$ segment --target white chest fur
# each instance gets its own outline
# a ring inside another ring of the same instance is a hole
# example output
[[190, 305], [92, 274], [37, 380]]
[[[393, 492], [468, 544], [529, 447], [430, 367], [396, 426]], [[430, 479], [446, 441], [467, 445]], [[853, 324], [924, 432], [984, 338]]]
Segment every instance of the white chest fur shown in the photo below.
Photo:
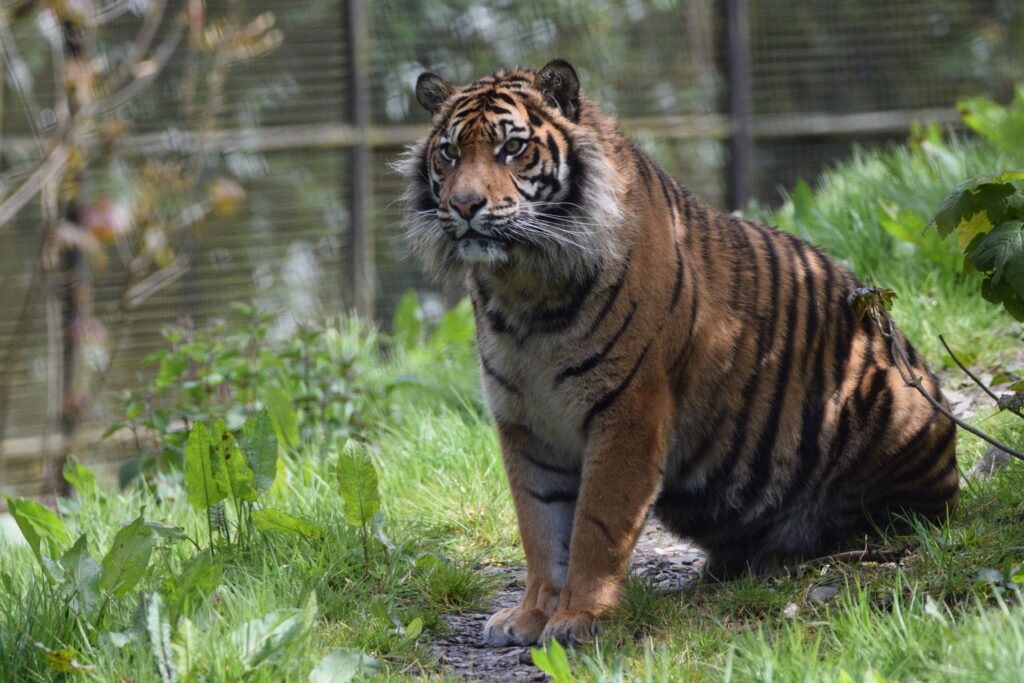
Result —
[[560, 336], [537, 336], [519, 342], [509, 334], [480, 339], [483, 388], [491, 411], [500, 422], [525, 426], [536, 436], [552, 447], [555, 456], [567, 464], [578, 464], [582, 462], [586, 439], [581, 427], [586, 407], [578, 388], [571, 383], [557, 383], [556, 379], [561, 369], [572, 364], [574, 356], [571, 346]]

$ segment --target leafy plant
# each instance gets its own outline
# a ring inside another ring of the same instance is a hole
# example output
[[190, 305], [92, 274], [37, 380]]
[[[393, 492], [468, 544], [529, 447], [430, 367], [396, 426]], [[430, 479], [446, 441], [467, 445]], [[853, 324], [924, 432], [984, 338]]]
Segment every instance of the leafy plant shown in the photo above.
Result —
[[937, 210], [931, 223], [943, 237], [956, 232], [959, 246], [965, 256], [965, 269], [978, 271], [983, 277], [981, 291], [986, 300], [1000, 304], [1016, 319], [1024, 321], [1024, 183], [1024, 171], [1004, 171], [1000, 174], [975, 177], [958, 185]]
[[232, 540], [230, 525], [223, 511], [223, 502], [230, 499], [233, 505], [235, 520], [234, 542], [244, 545], [250, 525], [259, 530], [292, 533], [314, 539], [320, 535], [320, 529], [308, 520], [271, 508], [255, 508], [260, 496], [268, 492], [273, 486], [277, 471], [278, 441], [270, 426], [269, 410], [265, 409], [241, 426], [241, 448], [223, 420], [216, 420], [212, 432], [201, 422], [196, 423], [189, 434], [184, 465], [184, 482], [187, 495], [192, 507], [205, 513], [212, 550], [215, 527], [230, 544]]
[[[122, 485], [142, 474], [150, 480], [157, 472], [179, 470], [183, 465], [187, 438], [194, 424], [203, 420], [214, 426], [219, 419], [233, 435], [243, 426], [246, 416], [266, 409], [269, 419], [260, 425], [260, 436], [241, 434], [241, 438], [265, 438], [269, 427], [286, 449], [294, 449], [303, 441], [330, 443], [338, 436], [361, 435], [365, 429], [363, 414], [378, 398], [364, 381], [356, 357], [336, 342], [336, 336], [317, 326], [302, 327], [293, 337], [271, 341], [271, 329], [278, 317], [245, 304], [233, 305], [244, 322], [229, 329], [223, 320], [198, 328], [188, 324], [167, 328], [163, 334], [168, 346], [146, 357], [144, 365], [157, 367], [155, 375], [148, 389], [126, 393], [121, 402], [122, 418], [107, 428], [106, 437], [123, 430], [132, 436], [138, 455], [121, 470]], [[272, 475], [264, 470], [258, 476]]]
[[957, 103], [957, 107], [961, 111], [964, 122], [979, 135], [1005, 150], [1013, 152], [1019, 151], [1024, 137], [1024, 83], [1016, 86], [1014, 98], [1008, 107], [982, 98], [965, 99]]
[[345, 505], [344, 511], [345, 519], [359, 530], [365, 563], [370, 564], [369, 552], [370, 526], [377, 518], [380, 508], [380, 500], [377, 471], [362, 445], [351, 439], [340, 446], [336, 471], [340, 493]]
[[531, 648], [531, 654], [534, 664], [552, 678], [553, 683], [573, 683], [577, 680], [573, 675], [570, 668], [566, 651], [557, 640], [551, 640], [542, 648]]

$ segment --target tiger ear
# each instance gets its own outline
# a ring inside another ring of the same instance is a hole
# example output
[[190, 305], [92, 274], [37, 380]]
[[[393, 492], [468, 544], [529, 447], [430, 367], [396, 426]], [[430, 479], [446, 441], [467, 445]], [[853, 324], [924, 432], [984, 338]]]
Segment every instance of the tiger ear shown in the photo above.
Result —
[[416, 99], [431, 114], [437, 113], [445, 101], [455, 93], [456, 87], [439, 76], [430, 72], [424, 72], [418, 78], [415, 89]]
[[579, 108], [579, 81], [576, 71], [567, 61], [557, 59], [550, 62], [536, 73], [534, 84], [548, 104], [560, 110], [562, 114], [571, 120], [576, 120]]

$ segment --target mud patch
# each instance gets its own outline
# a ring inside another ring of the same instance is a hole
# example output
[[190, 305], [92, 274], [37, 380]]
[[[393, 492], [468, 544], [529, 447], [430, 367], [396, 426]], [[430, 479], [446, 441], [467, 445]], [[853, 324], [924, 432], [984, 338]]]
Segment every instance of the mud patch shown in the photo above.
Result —
[[[450, 630], [430, 646], [439, 659], [439, 673], [447, 678], [495, 681], [545, 681], [547, 676], [530, 663], [529, 648], [521, 647], [496, 648], [484, 646], [481, 636], [484, 624], [491, 614], [501, 608], [515, 606], [520, 600], [524, 587], [526, 572], [525, 567], [482, 567], [480, 571], [495, 577], [500, 586], [495, 596], [484, 611], [447, 615], [446, 620]], [[630, 575], [660, 592], [674, 592], [690, 585], [698, 578], [704, 557], [697, 548], [674, 537], [655, 522], [649, 522], [643, 532], [631, 559]]]

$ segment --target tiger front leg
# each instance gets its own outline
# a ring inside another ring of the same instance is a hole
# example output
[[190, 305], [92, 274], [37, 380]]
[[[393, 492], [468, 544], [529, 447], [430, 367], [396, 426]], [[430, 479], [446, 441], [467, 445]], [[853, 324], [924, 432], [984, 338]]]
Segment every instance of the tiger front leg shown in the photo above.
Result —
[[608, 420], [597, 429], [584, 464], [583, 477], [572, 533], [568, 577], [559, 597], [558, 608], [548, 622], [541, 636], [542, 641], [556, 639], [565, 643], [584, 640], [596, 632], [596, 619], [618, 604], [630, 557], [662, 481], [669, 425], [667, 402], [641, 405], [619, 412], [623, 419]]
[[504, 462], [515, 506], [518, 524], [527, 562], [527, 581], [524, 596], [517, 607], [503, 609], [491, 616], [485, 624], [483, 638], [489, 646], [538, 644], [542, 632], [557, 607], [569, 564], [570, 535], [580, 477], [578, 470], [562, 462], [523, 427], [512, 427], [499, 425], [498, 430]]

